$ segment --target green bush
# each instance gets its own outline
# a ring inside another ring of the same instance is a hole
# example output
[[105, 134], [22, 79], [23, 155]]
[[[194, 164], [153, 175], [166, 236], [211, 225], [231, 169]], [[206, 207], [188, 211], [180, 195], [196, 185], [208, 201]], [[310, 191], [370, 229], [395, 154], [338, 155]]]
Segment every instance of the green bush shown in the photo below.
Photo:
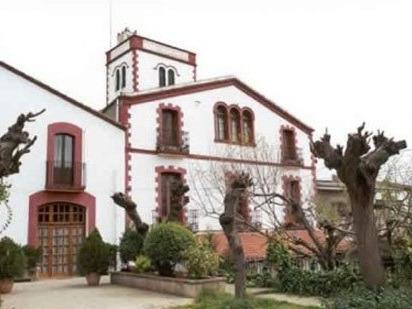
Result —
[[340, 291], [351, 291], [355, 285], [361, 281], [360, 274], [349, 266], [343, 266], [331, 271], [315, 271], [303, 270], [299, 267], [295, 265], [289, 268], [284, 269], [278, 273], [275, 279], [275, 289], [282, 292], [304, 295], [308, 295], [328, 297]]
[[144, 252], [151, 260], [154, 266], [159, 272], [160, 275], [167, 276], [173, 276], [174, 272], [174, 266], [178, 263], [183, 261], [185, 252], [189, 247], [195, 243], [194, 237], [191, 231], [179, 224], [173, 223], [159, 223], [150, 230], [144, 241]]
[[26, 265], [26, 259], [23, 251], [21, 247], [17, 244], [9, 237], [3, 237], [0, 241], [0, 279], [11, 279], [16, 277], [20, 277], [23, 275]]
[[28, 245], [26, 245], [22, 247], [22, 248], [26, 258], [27, 264], [27, 268], [29, 271], [35, 269], [37, 265], [40, 261], [42, 253], [42, 251], [41, 247], [39, 247], [35, 248]]
[[401, 309], [412, 308], [412, 299], [410, 296], [412, 292], [410, 289], [408, 290], [402, 288], [396, 289], [389, 287], [380, 289], [375, 291], [360, 286], [352, 291], [344, 291], [337, 294], [334, 298], [323, 301], [326, 308], [335, 309]]
[[149, 271], [151, 268], [151, 261], [147, 256], [143, 255], [140, 255], [136, 257], [135, 264], [135, 270], [133, 270], [137, 273], [143, 273]]
[[130, 261], [134, 261], [136, 257], [137, 256], [141, 253], [144, 240], [142, 235], [132, 229], [127, 229], [123, 234], [120, 243], [119, 249], [120, 253], [120, 257], [123, 263], [126, 263]]
[[343, 265], [331, 271], [318, 271], [304, 270], [298, 265], [285, 246], [280, 242], [272, 242], [268, 245], [267, 252], [267, 261], [275, 268], [277, 273], [274, 279], [274, 288], [279, 291], [282, 292], [306, 295], [322, 296], [327, 297], [340, 291], [351, 290], [355, 285], [361, 281], [361, 277], [357, 270], [347, 265]]
[[98, 230], [96, 228], [86, 239], [83, 243], [79, 249], [78, 254], [77, 260], [78, 268], [77, 268], [80, 275], [86, 275], [92, 273], [106, 274], [109, 266], [110, 260], [109, 249], [106, 243], [104, 243]]
[[215, 275], [219, 267], [219, 257], [213, 250], [208, 243], [198, 242], [187, 249], [185, 254], [186, 264], [185, 264], [188, 271], [190, 277], [198, 279], [207, 277], [211, 275]]
[[114, 244], [106, 243], [107, 249], [108, 247], [109, 257], [109, 266], [115, 269], [117, 265], [117, 256], [118, 246]]

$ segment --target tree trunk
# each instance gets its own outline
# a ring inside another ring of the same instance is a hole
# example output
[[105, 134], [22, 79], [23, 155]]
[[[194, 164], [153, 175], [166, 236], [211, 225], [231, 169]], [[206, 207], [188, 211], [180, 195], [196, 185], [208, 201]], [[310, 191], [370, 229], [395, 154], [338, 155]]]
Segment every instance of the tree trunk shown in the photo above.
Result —
[[235, 298], [244, 298], [246, 295], [246, 266], [244, 253], [239, 232], [240, 224], [239, 210], [241, 198], [245, 196], [247, 188], [251, 186], [251, 180], [248, 175], [242, 173], [234, 179], [224, 198], [224, 213], [220, 216], [219, 220], [228, 242], [231, 253], [235, 266]]
[[378, 244], [378, 239], [374, 216], [373, 205], [373, 199], [374, 193], [366, 190], [362, 190], [362, 187], [358, 187], [355, 192], [353, 189], [349, 191], [353, 215], [353, 220], [357, 243], [357, 248], [360, 270], [368, 287], [375, 287], [381, 285], [385, 282], [385, 274]]

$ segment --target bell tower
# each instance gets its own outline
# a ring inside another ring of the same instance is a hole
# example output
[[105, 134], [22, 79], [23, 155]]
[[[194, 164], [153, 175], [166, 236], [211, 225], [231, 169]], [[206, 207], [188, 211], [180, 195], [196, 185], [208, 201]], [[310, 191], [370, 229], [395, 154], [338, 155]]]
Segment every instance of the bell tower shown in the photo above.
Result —
[[117, 45], [111, 49], [106, 54], [106, 104], [109, 104], [122, 94], [132, 94], [139, 91], [161, 87], [171, 87], [176, 84], [192, 82], [196, 80], [196, 54], [192, 52], [147, 38], [138, 35], [136, 31], [132, 32], [127, 28], [117, 35]]

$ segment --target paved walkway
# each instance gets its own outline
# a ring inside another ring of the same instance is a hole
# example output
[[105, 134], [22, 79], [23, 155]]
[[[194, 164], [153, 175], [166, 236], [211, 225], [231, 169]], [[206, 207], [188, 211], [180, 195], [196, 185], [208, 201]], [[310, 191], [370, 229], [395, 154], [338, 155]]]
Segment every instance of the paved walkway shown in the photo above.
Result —
[[192, 299], [178, 297], [171, 295], [157, 293], [114, 285], [110, 285], [108, 275], [102, 278], [101, 286], [97, 287], [88, 287], [84, 278], [78, 278], [47, 280], [27, 283], [16, 283], [11, 294], [1, 295], [3, 302], [1, 309], [107, 309], [155, 309], [188, 304], [192, 302]]

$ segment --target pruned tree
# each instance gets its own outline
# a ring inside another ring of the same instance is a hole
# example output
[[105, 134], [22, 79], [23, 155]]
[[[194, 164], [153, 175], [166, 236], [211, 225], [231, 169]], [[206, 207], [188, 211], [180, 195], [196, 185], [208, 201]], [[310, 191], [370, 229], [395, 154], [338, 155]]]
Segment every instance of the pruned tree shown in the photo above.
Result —
[[145, 236], [149, 228], [148, 224], [147, 224], [142, 221], [140, 216], [137, 211], [137, 204], [127, 195], [121, 192], [114, 193], [111, 197], [115, 204], [124, 209], [129, 218], [131, 219], [134, 225], [137, 232], [143, 236]]
[[[33, 122], [37, 116], [38, 116], [46, 110], [44, 109], [37, 113], [20, 114], [15, 122], [16, 123], [9, 127], [7, 133], [6, 133], [0, 137], [0, 179], [13, 174], [19, 173], [21, 164], [20, 160], [23, 155], [29, 153], [31, 148], [37, 139], [37, 135], [30, 139], [28, 131], [24, 131], [25, 122]], [[20, 150], [19, 146], [21, 145], [25, 145]]]
[[250, 176], [244, 173], [242, 173], [233, 177], [230, 185], [228, 187], [224, 200], [224, 212], [219, 216], [219, 221], [226, 236], [234, 263], [235, 269], [235, 298], [242, 298], [246, 296], [246, 265], [244, 252], [239, 233], [240, 228], [244, 223], [244, 218], [239, 215], [239, 207], [241, 199], [247, 194], [247, 190], [251, 187], [252, 183]]
[[184, 206], [189, 203], [189, 199], [187, 195], [190, 189], [188, 185], [184, 183], [181, 179], [174, 179], [171, 183], [170, 194], [170, 207], [168, 215], [167, 220], [168, 221], [182, 222], [183, 210]]
[[[243, 207], [246, 198], [250, 211], [257, 213], [261, 212], [265, 216], [259, 227], [244, 209], [239, 212], [240, 230], [254, 231], [268, 238], [283, 239], [290, 249], [299, 257], [316, 258], [322, 269], [326, 270], [333, 269], [337, 264], [337, 249], [339, 245], [351, 232], [345, 226], [324, 219], [318, 220], [312, 198], [313, 192], [308, 188], [302, 188], [301, 200], [296, 200], [286, 192], [283, 192], [281, 179], [285, 172], [276, 164], [262, 164], [258, 162], [279, 162], [276, 150], [269, 146], [263, 139], [258, 139], [256, 147], [247, 151], [237, 151], [230, 148], [224, 156], [242, 158], [243, 163], [236, 161], [224, 163], [211, 161], [207, 167], [196, 165], [190, 169], [190, 174], [192, 186], [192, 205], [197, 205], [206, 216], [218, 219], [223, 210], [223, 201], [226, 196], [231, 177], [227, 176], [247, 174], [252, 180], [250, 186], [242, 197], [238, 209]], [[285, 212], [290, 214], [299, 221], [292, 227], [285, 225]], [[309, 239], [298, 238], [289, 228], [306, 230]], [[312, 179], [306, 179], [312, 183]]]
[[382, 131], [373, 137], [374, 148], [372, 151], [370, 145], [370, 138], [372, 134], [364, 130], [365, 124], [361, 124], [356, 133], [348, 135], [347, 143], [345, 149], [338, 144], [335, 148], [331, 144], [331, 136], [326, 132], [320, 140], [311, 143], [311, 151], [317, 158], [324, 159], [325, 166], [336, 171], [339, 178], [346, 186], [350, 200], [353, 218], [354, 232], [355, 230], [360, 269], [365, 281], [368, 286], [373, 287], [381, 285], [385, 282], [385, 275], [378, 244], [378, 237], [374, 217], [374, 203], [376, 180], [382, 165], [386, 163], [391, 156], [398, 154], [400, 150], [406, 148], [406, 141], [395, 141], [386, 137]]
[[[0, 234], [8, 227], [11, 222], [12, 216], [12, 210], [8, 203], [8, 188], [11, 186], [4, 183], [4, 179], [10, 175], [19, 173], [21, 164], [20, 160], [23, 155], [29, 153], [31, 148], [37, 139], [37, 135], [30, 139], [28, 131], [24, 131], [25, 122], [33, 122], [37, 116], [38, 116], [46, 110], [44, 109], [37, 113], [20, 114], [14, 124], [8, 128], [7, 132], [0, 137], [0, 204], [4, 204], [6, 213], [6, 219], [0, 228]], [[25, 145], [21, 148], [19, 147]]]

